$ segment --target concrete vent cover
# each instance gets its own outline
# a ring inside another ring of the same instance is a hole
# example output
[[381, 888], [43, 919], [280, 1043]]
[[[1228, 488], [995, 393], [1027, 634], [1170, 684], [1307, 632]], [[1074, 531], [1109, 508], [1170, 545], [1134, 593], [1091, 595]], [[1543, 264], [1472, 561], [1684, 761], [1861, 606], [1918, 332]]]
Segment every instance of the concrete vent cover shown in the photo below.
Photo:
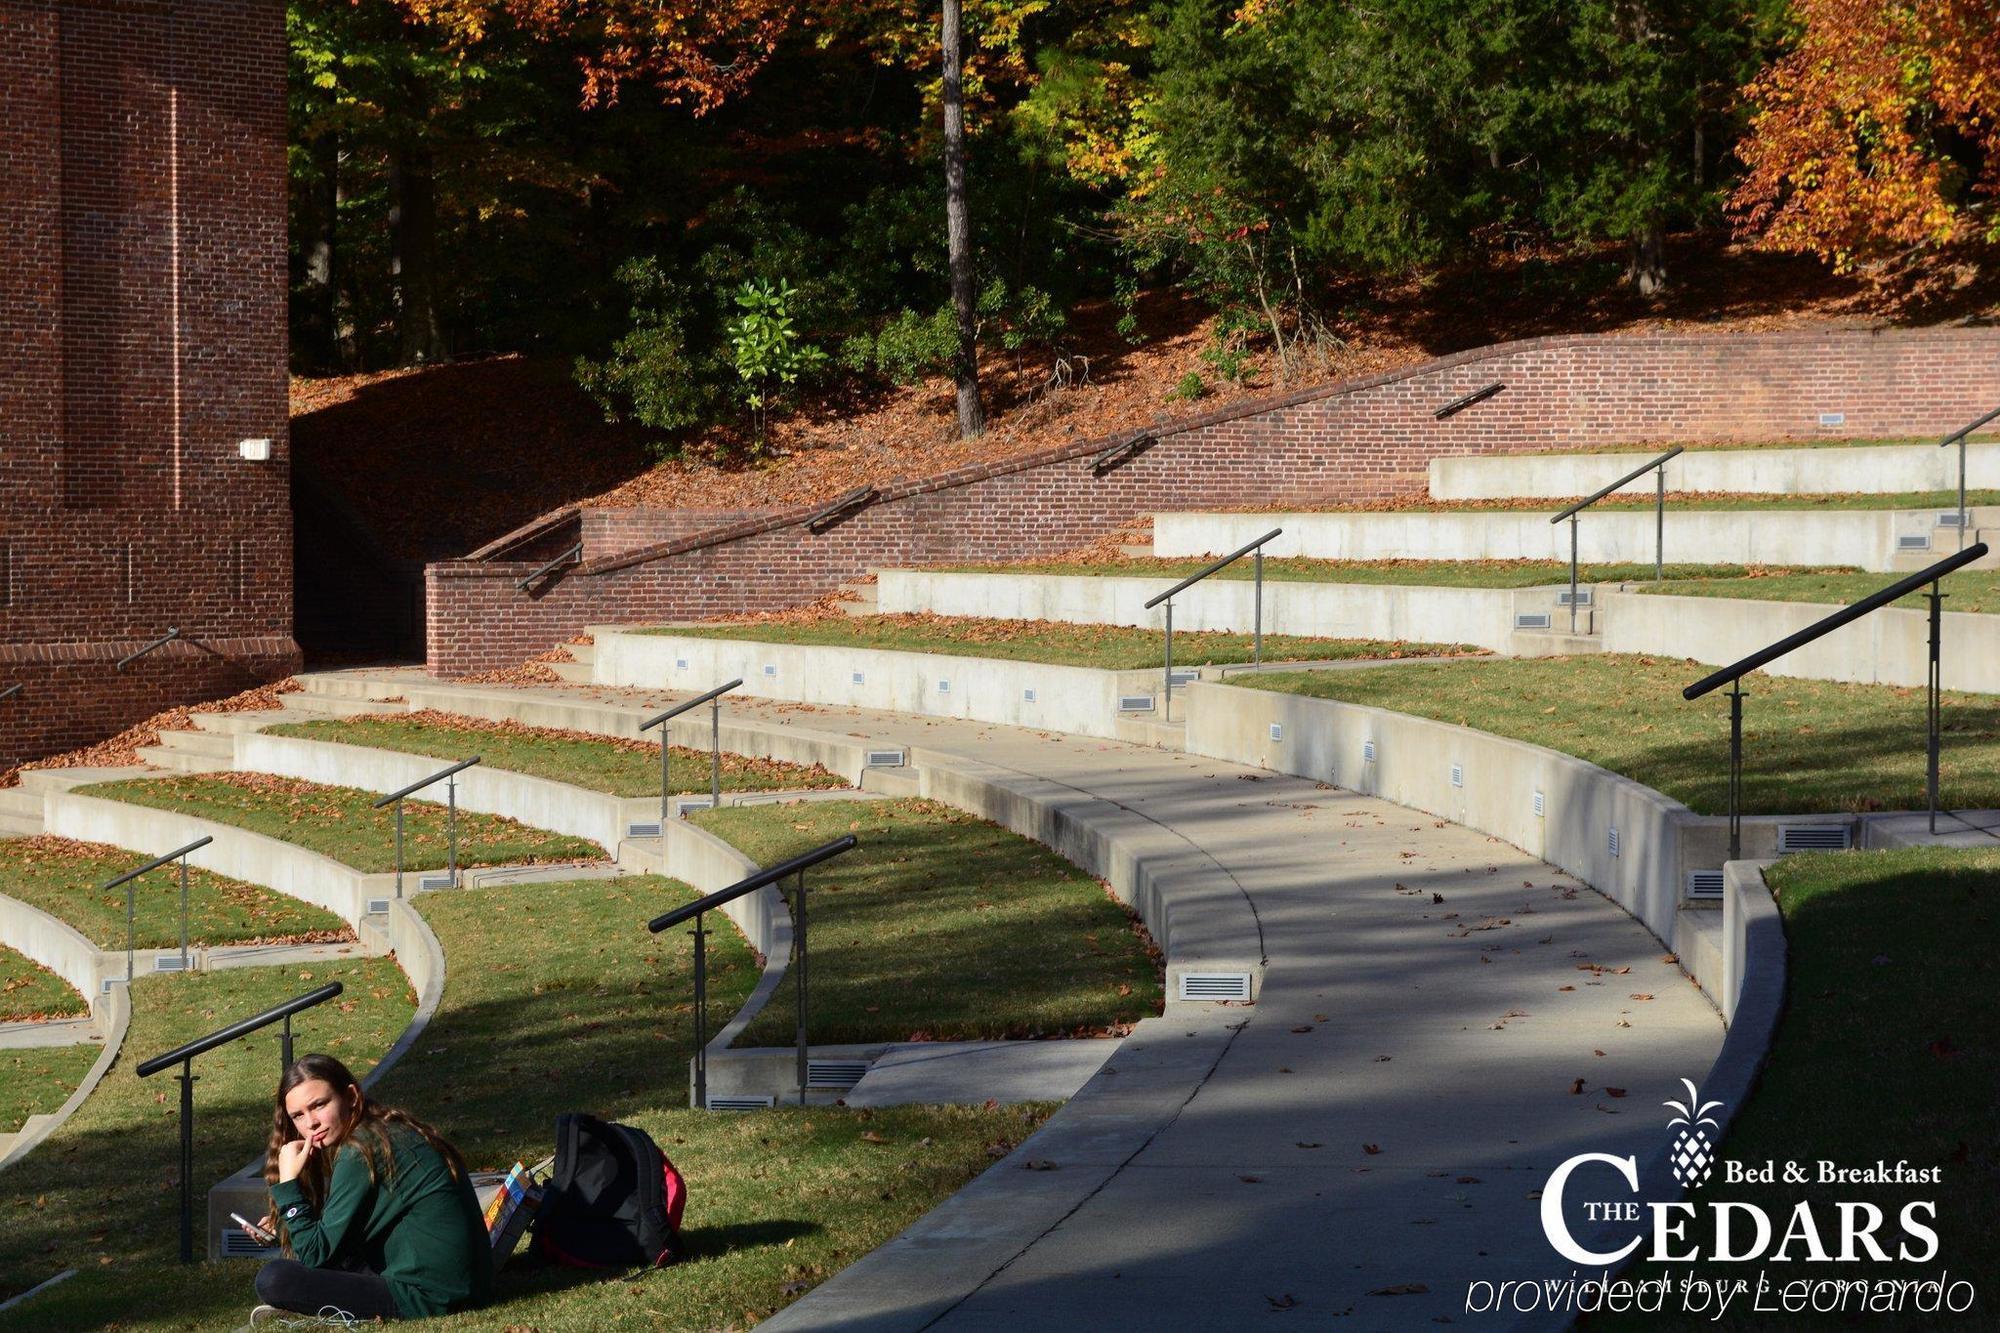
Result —
[[1539, 613], [1521, 613], [1516, 615], [1514, 623], [1516, 629], [1535, 629], [1544, 630], [1552, 628], [1552, 617], [1548, 612]]
[[1615, 858], [1622, 857], [1622, 847], [1620, 831], [1614, 826], [1609, 828], [1607, 843], [1609, 855]]
[[657, 821], [628, 823], [625, 837], [633, 839], [650, 839], [662, 836], [662, 825]]
[[1201, 1001], [1232, 1000], [1249, 1000], [1251, 986], [1250, 975], [1246, 972], [1217, 972], [1213, 973], [1181, 973], [1179, 999]]
[[390, 898], [366, 898], [364, 906], [365, 915], [386, 915], [390, 909]]
[[419, 880], [419, 890], [441, 890], [453, 888], [454, 883], [453, 877], [447, 873], [421, 876]]
[[1450, 785], [1456, 788], [1462, 788], [1464, 784], [1464, 777], [1462, 765], [1454, 762], [1450, 767]]
[[718, 1096], [710, 1095], [707, 1110], [713, 1111], [744, 1112], [771, 1109], [775, 1106], [775, 1099], [772, 1095]]
[[1687, 876], [1686, 895], [1690, 900], [1715, 900], [1723, 897], [1725, 887], [1723, 870], [1719, 869], [1691, 870]]
[[1817, 850], [1848, 850], [1851, 845], [1851, 829], [1844, 825], [1788, 825], [1779, 829], [1779, 850], [1781, 854]]
[[1363, 746], [1363, 756], [1364, 762], [1375, 762], [1377, 758], [1377, 750], [1376, 743], [1372, 740], [1366, 740]]
[[1155, 707], [1155, 702], [1152, 696], [1148, 695], [1141, 696], [1120, 696], [1118, 703], [1118, 712], [1153, 712]]
[[676, 807], [678, 816], [684, 819], [692, 812], [710, 809], [714, 803], [710, 798], [679, 800]]
[[154, 969], [156, 973], [175, 973], [191, 970], [190, 964], [185, 963], [179, 954], [155, 956]]
[[[1593, 590], [1579, 587], [1574, 598], [1574, 605], [1592, 605]], [[1557, 606], [1566, 606], [1572, 604], [1571, 594], [1566, 589], [1558, 592], [1557, 599]]]
[[867, 752], [866, 766], [872, 768], [898, 768], [906, 765], [906, 751], [899, 749], [892, 750], [871, 750]]
[[857, 1084], [867, 1072], [871, 1062], [865, 1059], [849, 1060], [807, 1060], [807, 1087], [850, 1088]]
[[1955, 529], [1960, 527], [1960, 515], [1957, 511], [1939, 512], [1936, 518], [1936, 526], [1940, 528], [1948, 528]]
[[219, 1231], [219, 1251], [223, 1259], [252, 1258], [262, 1259], [279, 1257], [280, 1251], [276, 1246], [266, 1247], [232, 1225]]
[[1929, 550], [1931, 543], [1928, 534], [1903, 534], [1898, 536], [1897, 543], [1898, 550]]

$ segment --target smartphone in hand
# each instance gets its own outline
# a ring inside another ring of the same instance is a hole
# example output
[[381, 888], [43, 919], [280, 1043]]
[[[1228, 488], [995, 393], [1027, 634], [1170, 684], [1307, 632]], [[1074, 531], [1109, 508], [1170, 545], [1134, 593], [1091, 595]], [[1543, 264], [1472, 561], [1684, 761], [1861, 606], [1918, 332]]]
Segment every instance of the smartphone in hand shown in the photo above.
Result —
[[264, 1245], [269, 1246], [277, 1244], [278, 1238], [274, 1232], [235, 1213], [231, 1213], [231, 1218], [241, 1226], [243, 1230]]

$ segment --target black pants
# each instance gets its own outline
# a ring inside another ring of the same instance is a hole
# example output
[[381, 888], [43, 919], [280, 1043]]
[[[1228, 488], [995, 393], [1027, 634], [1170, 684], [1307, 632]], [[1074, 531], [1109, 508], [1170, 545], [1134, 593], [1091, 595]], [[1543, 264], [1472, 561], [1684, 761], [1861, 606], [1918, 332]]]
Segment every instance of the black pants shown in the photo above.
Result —
[[288, 1311], [311, 1315], [334, 1309], [358, 1319], [395, 1319], [400, 1317], [386, 1279], [369, 1270], [316, 1269], [291, 1259], [278, 1259], [267, 1262], [259, 1271], [255, 1284], [259, 1301]]

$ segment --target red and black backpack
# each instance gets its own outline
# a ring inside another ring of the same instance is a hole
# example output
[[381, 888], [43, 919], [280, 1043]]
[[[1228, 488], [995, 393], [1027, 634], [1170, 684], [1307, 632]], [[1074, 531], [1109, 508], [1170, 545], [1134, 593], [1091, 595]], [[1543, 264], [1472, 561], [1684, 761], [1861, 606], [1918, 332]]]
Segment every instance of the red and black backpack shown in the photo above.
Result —
[[591, 1268], [624, 1268], [672, 1264], [682, 1256], [681, 1224], [686, 1194], [684, 1179], [647, 1134], [631, 1126], [606, 1122], [588, 1114], [572, 1113], [557, 1117], [553, 1175], [536, 1212], [534, 1237], [537, 1251], [560, 1264]]

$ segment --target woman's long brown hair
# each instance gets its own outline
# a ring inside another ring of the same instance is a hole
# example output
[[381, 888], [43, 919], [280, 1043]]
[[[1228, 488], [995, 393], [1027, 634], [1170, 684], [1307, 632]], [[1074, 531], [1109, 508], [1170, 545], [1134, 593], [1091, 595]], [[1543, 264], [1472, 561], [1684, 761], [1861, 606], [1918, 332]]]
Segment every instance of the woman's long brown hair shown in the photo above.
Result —
[[[290, 1090], [315, 1079], [326, 1081], [344, 1101], [352, 1093], [358, 1100], [343, 1129], [313, 1152], [297, 1179], [302, 1191], [316, 1209], [323, 1205], [337, 1150], [351, 1140], [362, 1155], [372, 1181], [394, 1180], [395, 1159], [387, 1128], [395, 1124], [413, 1131], [442, 1157], [455, 1179], [465, 1180], [468, 1172], [461, 1154], [433, 1128], [404, 1111], [372, 1102], [359, 1088], [359, 1081], [339, 1059], [323, 1054], [309, 1054], [295, 1061], [283, 1074], [276, 1093], [271, 1136], [268, 1143], [264, 1175], [267, 1185], [278, 1181], [278, 1150], [286, 1143], [304, 1137], [297, 1132], [285, 1105]], [[280, 1232], [289, 1251], [289, 1238], [280, 1222]]]

